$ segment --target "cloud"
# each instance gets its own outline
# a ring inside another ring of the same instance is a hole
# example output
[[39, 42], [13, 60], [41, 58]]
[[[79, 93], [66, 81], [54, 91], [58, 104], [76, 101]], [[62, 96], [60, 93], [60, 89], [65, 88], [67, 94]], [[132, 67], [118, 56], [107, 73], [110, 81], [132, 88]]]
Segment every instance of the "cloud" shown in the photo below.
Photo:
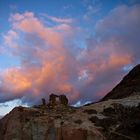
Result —
[[[68, 93], [72, 92], [74, 94], [69, 95], [73, 100], [76, 96], [76, 90], [75, 92], [71, 83], [74, 77], [75, 70], [74, 66], [69, 65], [68, 67], [66, 63], [74, 64], [73, 61], [76, 63], [73, 52], [70, 52], [66, 45], [70, 44], [65, 41], [70, 33], [70, 37], [72, 30], [69, 30], [70, 26], [62, 24], [60, 26], [56, 26], [51, 28], [44, 25], [39, 19], [35, 17], [33, 13], [27, 12], [23, 14], [16, 14], [11, 16], [10, 20], [12, 23], [13, 29], [11, 29], [15, 31], [8, 33], [4, 36], [5, 42], [8, 47], [12, 48], [12, 53], [14, 52], [21, 61], [21, 68], [16, 68], [10, 69], [6, 71], [1, 75], [2, 79], [1, 90], [1, 95], [7, 94], [7, 99], [11, 99], [10, 96], [14, 97], [22, 97], [27, 95], [30, 99], [31, 97], [35, 98], [41, 95], [43, 96], [54, 91], [55, 92], [64, 93], [62, 92]], [[20, 37], [10, 35], [18, 31]], [[12, 46], [12, 42], [14, 39], [16, 43], [16, 48]], [[67, 30], [67, 36], [62, 33]], [[24, 36], [23, 38], [20, 36]], [[69, 76], [71, 77], [69, 80]], [[23, 44], [20, 43], [23, 42]]]
[[3, 103], [0, 103], [0, 113], [1, 113], [0, 117], [1, 117], [7, 114], [7, 112], [9, 112], [16, 106], [22, 106], [20, 105], [27, 107], [28, 107], [27, 104], [23, 104], [20, 99], [16, 99], [18, 100], [14, 100]]
[[139, 53], [140, 54], [139, 44], [140, 44], [139, 38], [140, 34], [139, 29], [140, 21], [139, 14], [140, 7], [139, 5], [129, 6], [122, 5], [114, 9], [106, 16], [101, 20], [96, 23], [95, 36], [85, 37], [85, 40], [81, 40], [86, 44], [84, 48], [79, 47], [75, 42], [76, 37], [82, 35], [83, 38], [83, 32], [77, 33], [77, 27], [64, 23], [50, 27], [46, 25], [36, 16], [31, 12], [26, 12], [22, 14], [17, 13], [11, 16], [10, 21], [12, 25], [12, 29], [4, 36], [5, 42], [5, 47], [7, 47], [7, 52], [10, 49], [11, 54], [17, 57], [20, 61], [20, 67], [16, 68], [10, 68], [2, 73], [0, 76], [0, 102], [3, 102], [21, 98], [23, 102], [31, 104], [36, 103], [43, 97], [48, 98], [48, 95], [53, 92], [57, 94], [66, 94], [70, 100], [70, 103], [74, 103], [79, 100], [81, 104], [87, 101], [92, 101], [97, 100], [110, 90], [122, 77], [125, 74], [124, 67], [132, 65], [133, 66], [140, 61]]
[[15, 11], [15, 10], [19, 9], [18, 8], [16, 4], [13, 4], [9, 5], [10, 9]]
[[[139, 62], [139, 55], [140, 51], [139, 47], [140, 41], [138, 37], [139, 35], [140, 37], [140, 31], [139, 27], [140, 23], [140, 19], [138, 15], [140, 14], [138, 14], [140, 11], [140, 5], [138, 4], [130, 7], [129, 7], [125, 5], [120, 6], [114, 9], [110, 12], [108, 16], [101, 20], [96, 24], [96, 32], [98, 37], [100, 38], [101, 42], [110, 42], [111, 45], [111, 42], [113, 46], [115, 46], [116, 51], [117, 51], [123, 54], [128, 53], [136, 57], [133, 58], [133, 62]], [[117, 20], [118, 22], [115, 21]]]
[[63, 8], [65, 10], [72, 8], [73, 8], [73, 5], [71, 4], [67, 5], [64, 5]]
[[[111, 11], [108, 16], [105, 17], [101, 20], [96, 23], [96, 35], [87, 39], [87, 49], [82, 52], [83, 57], [81, 57], [84, 66], [88, 74], [89, 79], [87, 79], [87, 84], [86, 88], [82, 88], [80, 92], [82, 96], [80, 97], [84, 97], [84, 93], [89, 93], [90, 95], [88, 96], [95, 96], [94, 98], [95, 100], [97, 96], [102, 96], [110, 90], [118, 82], [124, 74], [123, 67], [130, 64], [134, 66], [135, 65], [140, 62], [140, 58], [139, 56], [140, 50], [139, 46], [140, 42], [138, 36], [140, 36], [140, 29], [138, 28], [140, 24], [140, 19], [138, 15], [140, 11], [140, 5], [137, 5], [130, 7], [124, 5], [116, 8]], [[116, 20], [118, 21], [120, 22], [116, 22]]]
[[49, 19], [54, 22], [59, 23], [70, 24], [74, 22], [74, 19], [70, 18], [60, 18], [52, 16], [50, 16], [46, 14], [40, 14], [43, 16]]
[[18, 37], [17, 33], [15, 31], [11, 30], [9, 30], [7, 34], [7, 35], [4, 36], [5, 42], [5, 44], [9, 46], [13, 46], [13, 42], [15, 38], [16, 40]]
[[84, 7], [85, 5], [86, 11], [83, 17], [84, 20], [89, 21], [91, 22], [93, 18], [93, 16], [97, 15], [95, 16], [99, 15], [99, 14], [101, 10], [102, 2], [98, 0], [90, 1], [92, 0], [84, 0], [83, 3]]

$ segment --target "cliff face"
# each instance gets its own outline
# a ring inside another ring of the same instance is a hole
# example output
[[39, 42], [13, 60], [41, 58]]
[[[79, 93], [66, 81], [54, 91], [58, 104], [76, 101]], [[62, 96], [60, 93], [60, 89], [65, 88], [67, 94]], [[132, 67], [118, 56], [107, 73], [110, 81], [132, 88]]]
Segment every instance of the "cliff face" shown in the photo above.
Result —
[[130, 96], [134, 94], [140, 94], [140, 64], [139, 64], [133, 68], [123, 79], [114, 89], [113, 87], [113, 90], [106, 95], [101, 101], [104, 101], [110, 99], [117, 99], [124, 98]]

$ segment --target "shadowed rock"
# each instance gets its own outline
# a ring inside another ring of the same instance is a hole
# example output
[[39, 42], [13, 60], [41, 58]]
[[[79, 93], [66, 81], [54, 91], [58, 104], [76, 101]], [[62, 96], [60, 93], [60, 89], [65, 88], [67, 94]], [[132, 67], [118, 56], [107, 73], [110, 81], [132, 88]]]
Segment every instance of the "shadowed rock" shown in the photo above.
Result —
[[67, 106], [68, 104], [68, 100], [66, 96], [64, 95], [62, 95], [58, 96], [60, 95], [51, 94], [49, 98], [49, 106], [54, 107], [58, 105], [62, 105]]
[[42, 98], [42, 105], [45, 106], [46, 105], [46, 101], [45, 98]]
[[123, 79], [114, 89], [113, 87], [113, 90], [106, 95], [101, 101], [104, 101], [110, 99], [118, 99], [127, 97], [131, 95], [138, 94], [140, 93], [140, 64], [139, 64], [133, 68]]

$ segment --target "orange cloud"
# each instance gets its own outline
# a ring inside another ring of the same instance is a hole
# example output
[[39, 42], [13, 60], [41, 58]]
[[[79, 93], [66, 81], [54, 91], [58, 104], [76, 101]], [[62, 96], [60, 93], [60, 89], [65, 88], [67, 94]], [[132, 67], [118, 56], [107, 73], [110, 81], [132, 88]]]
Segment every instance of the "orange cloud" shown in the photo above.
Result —
[[31, 84], [27, 77], [22, 73], [21, 72], [19, 69], [14, 68], [13, 70], [13, 68], [8, 70], [4, 73], [2, 74], [4, 75], [3, 82], [4, 86], [7, 86], [5, 87], [9, 92], [13, 93], [13, 92], [17, 94], [22, 92], [30, 88], [31, 88]]
[[108, 65], [113, 66], [111, 67], [116, 67], [128, 64], [130, 64], [132, 60], [132, 56], [129, 54], [121, 54], [123, 55], [117, 54], [113, 54], [115, 55], [111, 55], [109, 59]]

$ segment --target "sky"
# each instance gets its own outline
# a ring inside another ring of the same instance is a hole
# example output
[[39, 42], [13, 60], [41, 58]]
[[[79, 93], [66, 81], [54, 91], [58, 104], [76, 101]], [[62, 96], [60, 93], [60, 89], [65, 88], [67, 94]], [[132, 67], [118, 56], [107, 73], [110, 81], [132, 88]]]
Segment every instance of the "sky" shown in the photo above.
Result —
[[140, 63], [140, 15], [140, 0], [58, 0], [0, 0], [0, 83], [0, 115], [4, 115], [16, 106], [22, 105], [25, 106], [30, 106], [40, 103], [41, 98], [46, 98], [47, 101], [50, 94], [54, 93], [59, 95], [64, 93], [68, 98], [71, 105], [81, 105], [89, 102], [93, 102], [99, 100], [113, 88], [136, 64]]

